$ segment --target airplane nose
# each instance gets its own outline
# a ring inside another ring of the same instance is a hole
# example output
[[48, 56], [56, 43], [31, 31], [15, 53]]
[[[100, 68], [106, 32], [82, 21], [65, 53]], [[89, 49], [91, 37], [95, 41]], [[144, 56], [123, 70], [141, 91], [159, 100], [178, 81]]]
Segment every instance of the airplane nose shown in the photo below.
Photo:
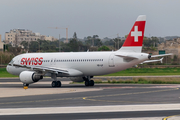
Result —
[[7, 65], [6, 69], [8, 73], [10, 73], [11, 75], [10, 67], [11, 66]]

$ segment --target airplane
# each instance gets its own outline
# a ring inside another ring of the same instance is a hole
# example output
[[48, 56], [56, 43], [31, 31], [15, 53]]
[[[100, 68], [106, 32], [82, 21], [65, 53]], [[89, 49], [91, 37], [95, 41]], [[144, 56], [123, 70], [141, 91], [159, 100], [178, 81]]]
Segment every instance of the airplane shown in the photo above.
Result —
[[116, 51], [92, 52], [66, 52], [44, 53], [27, 53], [18, 55], [13, 58], [6, 68], [9, 73], [15, 75], [19, 75], [20, 80], [23, 84], [24, 87], [26, 87], [30, 84], [35, 83], [47, 76], [51, 77], [53, 81], [52, 80], [51, 87], [61, 87], [61, 82], [57, 80], [57, 77], [69, 77], [72, 81], [76, 82], [80, 82], [85, 81], [85, 86], [94, 86], [94, 81], [92, 80], [93, 76], [102, 75], [108, 74], [124, 70], [138, 64], [148, 62], [151, 57], [156, 57], [169, 55], [171, 54], [157, 55], [153, 56], [149, 54], [141, 52], [142, 48], [144, 34], [146, 19], [146, 15], [140, 15], [136, 20], [125, 41], [123, 45], [120, 49]]

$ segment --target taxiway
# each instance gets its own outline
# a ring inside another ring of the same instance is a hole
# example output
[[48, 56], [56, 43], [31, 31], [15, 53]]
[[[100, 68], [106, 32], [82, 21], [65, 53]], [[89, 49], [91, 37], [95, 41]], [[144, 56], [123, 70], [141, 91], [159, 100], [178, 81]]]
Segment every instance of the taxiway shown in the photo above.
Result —
[[0, 79], [0, 119], [22, 119], [27, 118], [36, 120], [41, 118], [45, 120], [56, 119], [108, 119], [120, 119], [133, 120], [137, 119], [140, 120], [145, 118], [149, 120], [153, 119], [153, 120], [165, 118], [165, 117], [180, 114], [180, 100], [179, 91], [180, 85], [151, 85], [117, 84], [97, 84], [93, 87], [86, 87], [82, 84], [68, 84], [71, 82], [66, 79], [62, 80], [62, 88], [51, 88], [50, 84], [52, 80], [46, 79], [37, 83], [30, 85], [29, 89], [25, 90], [23, 89], [22, 84], [18, 79]]

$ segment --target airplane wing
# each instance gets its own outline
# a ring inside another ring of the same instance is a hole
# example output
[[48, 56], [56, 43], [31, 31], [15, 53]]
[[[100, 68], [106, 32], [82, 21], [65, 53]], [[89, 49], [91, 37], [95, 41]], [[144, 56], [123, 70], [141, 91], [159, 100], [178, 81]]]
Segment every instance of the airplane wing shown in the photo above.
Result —
[[68, 74], [68, 70], [51, 67], [47, 67], [37, 66], [31, 66], [25, 65], [13, 64], [13, 66], [17, 67], [26, 68], [32, 70], [41, 72], [46, 73], [48, 72], [53, 73], [61, 73]]
[[59, 73], [64, 75], [65, 76], [81, 76], [84, 74], [80, 71], [75, 69], [69, 69], [71, 68], [65, 69], [53, 67], [49, 67], [37, 66], [21, 65], [17, 64], [13, 64], [13, 66], [18, 67], [24, 68], [34, 71], [38, 72], [42, 72], [44, 74], [48, 73], [52, 73], [59, 74]]
[[162, 63], [163, 58], [156, 60], [148, 60], [141, 63], [140, 64], [148, 63], [153, 62], [161, 62]]

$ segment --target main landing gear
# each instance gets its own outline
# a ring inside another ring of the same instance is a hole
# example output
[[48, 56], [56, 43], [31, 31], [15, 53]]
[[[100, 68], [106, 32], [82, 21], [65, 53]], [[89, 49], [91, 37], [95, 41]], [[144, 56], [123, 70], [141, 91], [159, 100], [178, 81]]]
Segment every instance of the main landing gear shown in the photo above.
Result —
[[52, 87], [61, 87], [61, 82], [59, 81], [52, 81], [52, 85], [51, 83]]
[[51, 86], [54, 87], [61, 87], [61, 81], [57, 81], [57, 75], [55, 74], [51, 74], [51, 78], [55, 80], [53, 81], [52, 82]]
[[89, 76], [85, 77], [82, 78], [85, 80], [85, 86], [94, 86], [94, 80], [90, 80], [91, 77]]

